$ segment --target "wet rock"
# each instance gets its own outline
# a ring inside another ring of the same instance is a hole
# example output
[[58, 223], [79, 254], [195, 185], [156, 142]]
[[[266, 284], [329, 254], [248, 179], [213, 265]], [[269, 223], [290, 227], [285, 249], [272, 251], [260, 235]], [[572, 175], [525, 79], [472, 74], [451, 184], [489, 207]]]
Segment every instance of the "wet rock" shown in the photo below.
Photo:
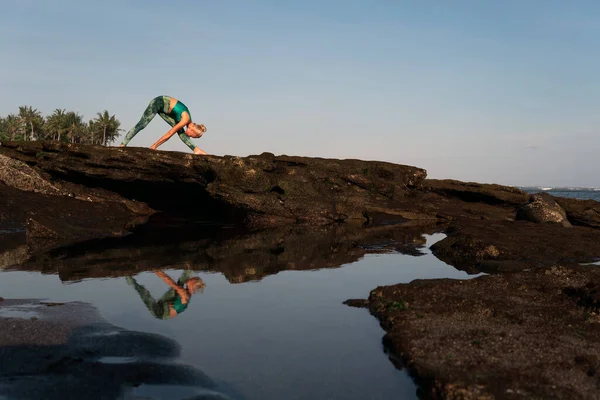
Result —
[[22, 245], [15, 248], [7, 249], [0, 251], [0, 270], [14, 265], [18, 265], [26, 262], [31, 256], [29, 247], [25, 245]]
[[23, 162], [5, 156], [0, 154], [0, 183], [10, 187], [25, 191], [31, 191], [46, 194], [61, 194], [59, 189], [44, 179], [32, 168]]
[[343, 304], [344, 304], [351, 307], [360, 308], [368, 308], [369, 304], [369, 302], [365, 299], [350, 299], [343, 302]]
[[600, 203], [593, 200], [584, 200], [568, 198], [562, 198], [556, 197], [555, 200], [565, 211], [570, 222], [574, 225], [591, 227], [596, 228], [600, 228]]
[[189, 218], [198, 220], [217, 219], [221, 222], [233, 222], [255, 227], [279, 226], [291, 223], [322, 224], [347, 221], [366, 222], [366, 215], [389, 215], [400, 221], [424, 219], [428, 223], [436, 218], [409, 209], [404, 212], [403, 205], [412, 189], [418, 187], [426, 176], [426, 171], [420, 168], [375, 161], [345, 160], [282, 156], [275, 156], [269, 153], [247, 157], [217, 156], [198, 157], [194, 155], [140, 148], [114, 148], [42, 142], [3, 142], [0, 153], [28, 164], [64, 185], [101, 189], [129, 200], [146, 203], [151, 209], [173, 213], [178, 211]]
[[554, 199], [550, 194], [546, 193], [532, 195], [528, 204], [522, 206], [517, 209], [516, 218], [518, 220], [524, 220], [539, 223], [556, 223], [566, 227], [571, 227], [572, 225], [568, 220], [566, 212], [562, 208]]
[[598, 370], [600, 349], [600, 320], [597, 313], [597, 284], [600, 280], [600, 269], [595, 266], [572, 267], [554, 267], [549, 269], [480, 277], [468, 281], [447, 279], [417, 280], [410, 283], [375, 288], [368, 297], [369, 309], [386, 331], [384, 342], [391, 353], [400, 358], [421, 386], [425, 398], [510, 398], [597, 399], [600, 382]]
[[495, 259], [500, 256], [500, 252], [496, 246], [484, 240], [472, 235], [465, 235], [455, 234], [431, 246], [432, 253], [440, 259], [458, 268], [467, 268], [478, 265], [485, 260]]
[[[53, 196], [51, 201], [34, 192], [23, 203], [24, 192], [0, 185], [8, 196], [0, 197], [0, 229], [24, 229], [25, 219], [33, 212], [38, 223], [54, 231], [61, 240], [60, 245], [86, 237], [125, 235], [146, 224], [150, 215], [159, 214], [193, 223], [227, 224], [250, 230], [289, 226], [325, 226], [339, 224], [429, 229], [448, 234], [448, 238], [432, 248], [439, 258], [462, 269], [471, 271], [486, 270], [498, 272], [525, 268], [529, 265], [549, 265], [559, 262], [583, 262], [599, 256], [600, 202], [581, 203], [541, 196], [527, 206], [520, 208], [530, 198], [524, 191], [506, 186], [449, 180], [427, 180], [425, 170], [416, 167], [371, 161], [279, 156], [267, 153], [245, 157], [200, 156], [139, 148], [119, 148], [40, 142], [2, 142], [0, 154], [28, 165], [45, 180], [71, 196]], [[515, 219], [515, 217], [558, 222], [534, 224]], [[568, 225], [565, 214], [576, 224], [567, 231], [559, 224]], [[567, 215], [559, 208], [564, 205]]]
[[133, 220], [141, 216], [133, 212], [122, 203], [98, 202], [83, 201], [66, 196], [49, 195], [28, 191], [19, 190], [0, 184], [0, 242], [3, 248], [5, 242], [9, 244], [7, 251], [25, 245], [38, 249], [48, 246], [53, 247], [59, 245], [101, 237], [114, 236], [121, 236], [128, 233], [127, 228]]
[[51, 245], [55, 243], [60, 240], [60, 235], [54, 230], [44, 225], [37, 221], [33, 218], [28, 218], [26, 221], [26, 239], [28, 247], [46, 247]]
[[484, 203], [492, 205], [510, 205], [517, 206], [526, 202], [529, 195], [525, 192], [517, 188], [504, 186], [495, 184], [483, 184], [471, 182], [464, 182], [453, 180], [440, 180], [428, 179], [423, 185], [431, 191], [450, 198], [456, 198], [468, 203]]
[[600, 313], [600, 283], [591, 281], [582, 287], [568, 287], [563, 290], [566, 295], [574, 299], [578, 305], [597, 315]]
[[600, 255], [600, 230], [582, 227], [565, 228], [558, 224], [535, 224], [525, 221], [471, 221], [467, 223], [459, 221], [446, 230], [448, 236], [430, 247], [435, 256], [446, 263], [471, 273], [496, 273], [507, 272], [535, 267], [548, 267], [559, 264], [594, 262]]

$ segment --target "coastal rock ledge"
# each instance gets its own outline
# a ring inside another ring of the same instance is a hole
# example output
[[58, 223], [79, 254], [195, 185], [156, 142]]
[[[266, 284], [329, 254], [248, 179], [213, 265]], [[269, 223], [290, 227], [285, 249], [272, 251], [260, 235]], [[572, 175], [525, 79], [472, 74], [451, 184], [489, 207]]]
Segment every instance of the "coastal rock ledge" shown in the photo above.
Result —
[[[380, 217], [390, 220], [432, 220], [432, 216], [420, 214], [404, 207], [413, 188], [418, 187], [426, 176], [426, 171], [420, 168], [375, 161], [347, 160], [278, 156], [268, 153], [245, 157], [223, 156], [198, 156], [176, 152], [154, 151], [144, 148], [109, 148], [100, 146], [74, 145], [49, 142], [4, 142], [0, 147], [0, 154], [33, 167], [52, 187], [56, 187], [78, 199], [91, 199], [96, 202], [145, 203], [151, 210], [184, 215], [189, 219], [241, 224], [254, 228], [278, 226], [294, 223], [326, 224], [334, 222], [364, 222]], [[16, 180], [0, 176], [0, 180], [7, 184]]]
[[349, 300], [346, 304], [357, 307], [367, 307], [387, 332], [383, 341], [387, 348], [415, 378], [421, 389], [421, 398], [448, 399], [598, 399], [600, 389], [600, 267], [589, 266], [555, 267], [547, 269], [484, 276], [469, 280], [431, 279], [373, 289], [368, 300]]
[[5, 248], [24, 240], [34, 249], [70, 244], [97, 238], [126, 235], [156, 215], [171, 217], [191, 223], [225, 224], [252, 231], [292, 225], [309, 227], [341, 224], [356, 226], [396, 226], [400, 229], [442, 232], [448, 235], [432, 247], [434, 254], [444, 262], [471, 273], [487, 272], [494, 273], [537, 266], [594, 261], [600, 256], [600, 203], [555, 197], [537, 206], [537, 212], [545, 215], [556, 211], [543, 209], [547, 203], [558, 209], [565, 220], [558, 223], [518, 218], [519, 210], [531, 202], [531, 196], [516, 188], [498, 185], [427, 179], [423, 168], [375, 161], [345, 160], [274, 155], [270, 153], [245, 157], [223, 156], [201, 156], [140, 148], [120, 148], [47, 142], [1, 142], [0, 147], [0, 233]]
[[[367, 299], [349, 300], [348, 305], [368, 308], [386, 330], [385, 343], [402, 367], [408, 367], [422, 391], [421, 398], [469, 399], [562, 398], [597, 399], [600, 387], [600, 319], [600, 268], [596, 265], [580, 265], [600, 260], [600, 202], [532, 195], [513, 187], [427, 178], [425, 169], [383, 162], [282, 156], [265, 153], [248, 157], [202, 156], [141, 148], [113, 148], [45, 142], [1, 142], [0, 147], [0, 268], [57, 273], [65, 280], [115, 275], [113, 261], [130, 260], [133, 272], [156, 267], [157, 263], [193, 262], [199, 270], [219, 270], [233, 282], [251, 281], [282, 270], [336, 267], [380, 249], [393, 249], [404, 254], [419, 255], [424, 234], [443, 233], [444, 237], [429, 248], [438, 259], [469, 274], [489, 274], [469, 280], [432, 279], [376, 288]], [[214, 234], [207, 227], [239, 227], [245, 236], [212, 242]], [[182, 220], [190, 231], [180, 232]]]

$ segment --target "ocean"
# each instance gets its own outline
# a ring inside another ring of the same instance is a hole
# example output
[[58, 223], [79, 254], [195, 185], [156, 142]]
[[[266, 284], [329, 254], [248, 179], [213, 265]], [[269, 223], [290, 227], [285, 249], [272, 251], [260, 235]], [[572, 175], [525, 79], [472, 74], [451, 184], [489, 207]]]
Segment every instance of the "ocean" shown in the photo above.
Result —
[[590, 200], [600, 201], [600, 188], [594, 187], [587, 188], [577, 187], [517, 187], [520, 189], [525, 191], [529, 193], [536, 193], [545, 192], [558, 197], [563, 197], [581, 199], [585, 200], [592, 199]]

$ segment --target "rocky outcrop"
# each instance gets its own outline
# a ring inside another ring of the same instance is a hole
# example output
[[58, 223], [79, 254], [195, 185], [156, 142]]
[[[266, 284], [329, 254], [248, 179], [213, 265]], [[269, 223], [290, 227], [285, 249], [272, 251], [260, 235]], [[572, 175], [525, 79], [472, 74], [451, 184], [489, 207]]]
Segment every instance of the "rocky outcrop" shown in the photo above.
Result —
[[501, 206], [518, 206], [526, 202], [529, 195], [525, 192], [517, 188], [510, 187], [494, 184], [483, 184], [472, 182], [463, 182], [455, 180], [440, 180], [428, 179], [425, 185], [429, 190], [448, 198], [456, 198], [467, 203], [482, 203]]
[[469, 273], [490, 273], [471, 281], [443, 280], [420, 281], [376, 289], [367, 300], [350, 302], [355, 306], [368, 306], [388, 332], [385, 343], [405, 361], [429, 396], [448, 398], [590, 398], [597, 388], [597, 349], [598, 267], [574, 265], [600, 259], [600, 203], [545, 196], [530, 200], [528, 193], [510, 187], [445, 180], [428, 180], [424, 169], [381, 162], [278, 156], [268, 153], [246, 157], [199, 156], [137, 148], [116, 148], [36, 142], [0, 144], [0, 161], [5, 166], [0, 175], [0, 267], [56, 274], [65, 282], [94, 277], [133, 275], [141, 271], [175, 267], [223, 273], [232, 284], [251, 281], [285, 270], [332, 268], [356, 261], [368, 253], [394, 251], [419, 256], [425, 243], [423, 233], [443, 232], [447, 236], [430, 248], [438, 258]]
[[[43, 142], [5, 143], [0, 146], [0, 153], [29, 165], [40, 171], [54, 184], [86, 196], [84, 188], [102, 189], [105, 198], [107, 192], [128, 200], [145, 203], [152, 209], [165, 212], [186, 214], [189, 219], [205, 220], [218, 218], [220, 222], [239, 222], [256, 228], [297, 223], [323, 224], [342, 221], [362, 222], [379, 219], [402, 221], [413, 220], [432, 220], [429, 216], [403, 206], [412, 188], [418, 187], [426, 176], [426, 171], [419, 168], [381, 162], [354, 160], [341, 160], [280, 156], [267, 153], [248, 157], [198, 157], [194, 155], [135, 148], [108, 148], [100, 146], [82, 146]], [[96, 198], [100, 200], [102, 196], [93, 191]]]
[[[4, 177], [24, 172], [25, 180], [4, 178], [0, 187], [0, 234], [19, 237], [25, 233], [30, 246], [48, 248], [100, 237], [127, 235], [155, 213], [190, 222], [226, 224], [252, 230], [289, 226], [326, 226], [340, 223], [361, 226], [394, 226], [444, 232], [449, 236], [433, 248], [434, 254], [451, 265], [473, 272], [498, 272], [525, 268], [529, 265], [552, 265], [556, 263], [593, 261], [600, 256], [600, 204], [545, 196], [524, 207], [530, 196], [519, 189], [492, 184], [426, 179], [426, 171], [417, 167], [370, 161], [278, 156], [268, 153], [246, 157], [199, 156], [140, 148], [118, 148], [38, 142], [2, 142], [0, 155], [10, 167]], [[564, 225], [572, 224], [574, 228], [566, 230], [558, 224], [540, 224], [519, 220], [526, 217], [538, 221], [554, 220]]]
[[376, 288], [370, 294], [367, 302], [359, 300], [349, 301], [349, 305], [368, 307], [387, 332], [384, 342], [389, 352], [401, 359], [422, 387], [424, 398], [462, 399], [521, 399], [542, 398], [565, 399], [597, 399], [600, 382], [600, 321], [598, 317], [598, 295], [594, 290], [600, 281], [600, 269], [596, 266], [577, 266], [479, 277], [471, 280], [417, 280], [410, 283]]
[[20, 161], [1, 155], [0, 156], [0, 183], [4, 185], [25, 191], [31, 191], [46, 194], [60, 194], [59, 190], [41, 177], [36, 171], [24, 163]]
[[568, 219], [565, 211], [554, 199], [549, 193], [539, 193], [537, 194], [533, 194], [530, 198], [529, 203], [519, 207], [517, 210], [516, 217], [517, 220], [524, 220], [539, 223], [556, 223], [569, 228], [572, 226]]
[[573, 225], [590, 227], [595, 228], [600, 228], [600, 205], [597, 201], [555, 197], [555, 200], [565, 211], [569, 220]]
[[144, 221], [148, 215], [135, 213], [124, 204], [119, 202], [96, 202], [63, 195], [52, 195], [20, 190], [0, 184], [0, 250], [28, 243], [35, 249], [58, 246], [101, 237], [126, 235], [131, 227]]
[[534, 267], [546, 267], [558, 264], [567, 264], [589, 262], [600, 258], [599, 230], [581, 227], [569, 229], [557, 224], [540, 224], [524, 221], [485, 221], [481, 220], [462, 225], [456, 224], [447, 229], [447, 237], [431, 246], [432, 253], [444, 262], [470, 273], [484, 272], [489, 273], [506, 272]]

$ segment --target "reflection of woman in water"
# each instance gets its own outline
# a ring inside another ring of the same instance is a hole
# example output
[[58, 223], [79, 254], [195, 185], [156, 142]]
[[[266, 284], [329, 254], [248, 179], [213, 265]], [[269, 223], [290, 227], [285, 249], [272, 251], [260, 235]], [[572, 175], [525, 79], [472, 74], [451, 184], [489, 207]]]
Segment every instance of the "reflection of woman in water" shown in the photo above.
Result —
[[191, 277], [191, 272], [185, 270], [177, 282], [162, 271], [156, 271], [155, 274], [163, 280], [170, 288], [160, 299], [156, 301], [145, 287], [141, 285], [132, 277], [126, 277], [126, 281], [135, 288], [142, 300], [153, 316], [159, 319], [168, 319], [176, 316], [187, 309], [191, 296], [196, 292], [205, 287], [204, 282], [198, 277]]

